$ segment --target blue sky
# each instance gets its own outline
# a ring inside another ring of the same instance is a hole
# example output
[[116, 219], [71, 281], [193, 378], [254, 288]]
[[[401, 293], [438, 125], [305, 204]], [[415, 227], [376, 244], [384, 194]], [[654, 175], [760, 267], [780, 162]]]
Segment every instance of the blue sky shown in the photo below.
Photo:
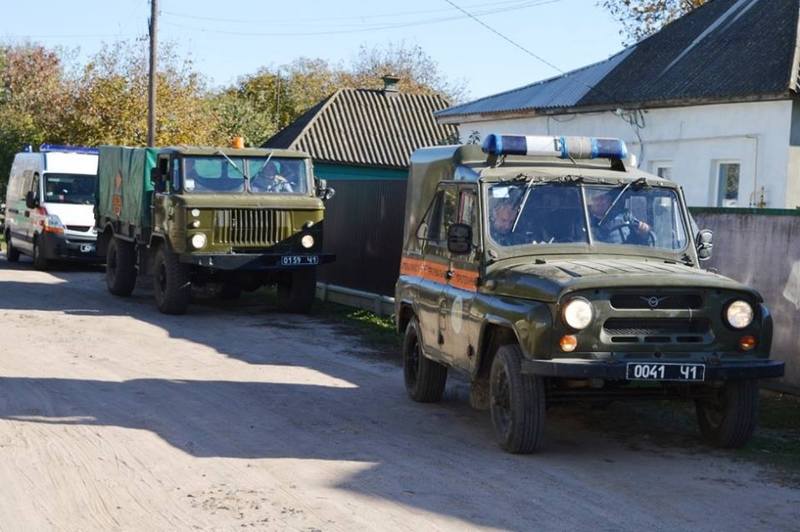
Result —
[[[401, 41], [422, 46], [439, 64], [443, 73], [452, 80], [465, 80], [470, 100], [559, 74], [556, 70], [534, 59], [466, 17], [443, 0], [407, 0], [401, 2], [354, 0], [324, 1], [300, 0], [285, 1], [229, 0], [160, 0], [160, 39], [176, 43], [180, 54], [188, 55], [215, 86], [231, 83], [240, 75], [256, 71], [262, 65], [280, 65], [301, 56], [348, 62], [363, 44], [369, 46]], [[621, 49], [620, 24], [591, 0], [453, 0], [512, 39], [565, 71], [604, 59]], [[146, 35], [150, 0], [41, 0], [35, 3], [5, 1], [0, 26], [0, 40], [7, 43], [30, 41], [76, 49], [80, 61], [118, 38], [134, 38]]]

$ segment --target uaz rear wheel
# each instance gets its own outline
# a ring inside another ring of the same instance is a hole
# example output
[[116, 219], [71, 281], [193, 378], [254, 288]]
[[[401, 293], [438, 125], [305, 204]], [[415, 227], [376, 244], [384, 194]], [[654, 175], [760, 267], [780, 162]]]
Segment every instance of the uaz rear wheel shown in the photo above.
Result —
[[423, 354], [420, 341], [419, 328], [416, 318], [412, 318], [406, 328], [403, 345], [403, 366], [405, 386], [409, 395], [414, 401], [427, 403], [440, 401], [444, 393], [447, 376], [447, 367], [429, 359]]

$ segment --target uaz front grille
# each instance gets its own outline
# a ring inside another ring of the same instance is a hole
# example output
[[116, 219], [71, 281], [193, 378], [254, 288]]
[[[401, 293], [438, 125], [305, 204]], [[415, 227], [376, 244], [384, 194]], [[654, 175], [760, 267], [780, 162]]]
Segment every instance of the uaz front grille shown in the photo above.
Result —
[[703, 305], [703, 300], [701, 296], [697, 294], [664, 294], [660, 295], [650, 294], [616, 294], [611, 296], [610, 302], [612, 307], [616, 309], [662, 309], [667, 310], [700, 309]]
[[292, 219], [290, 211], [271, 209], [222, 209], [215, 211], [212, 239], [212, 243], [243, 247], [267, 247], [272, 246], [290, 237], [292, 233]]
[[604, 333], [609, 336], [612, 343], [704, 343], [710, 340], [710, 321], [704, 318], [698, 319], [676, 318], [609, 318], [603, 325]]

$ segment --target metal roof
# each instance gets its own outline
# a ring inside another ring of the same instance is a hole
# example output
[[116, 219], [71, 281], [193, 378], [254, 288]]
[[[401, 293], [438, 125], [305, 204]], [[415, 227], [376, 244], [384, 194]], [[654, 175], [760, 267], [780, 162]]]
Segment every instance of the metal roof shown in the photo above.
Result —
[[315, 161], [331, 163], [392, 168], [408, 168], [410, 154], [419, 147], [440, 144], [454, 137], [456, 130], [453, 126], [440, 124], [435, 120], [434, 113], [447, 107], [448, 102], [439, 95], [412, 94], [374, 89], [341, 89], [315, 106], [291, 124], [266, 141], [263, 147], [297, 149], [310, 154]]
[[550, 79], [447, 109], [437, 114], [437, 118], [525, 111], [611, 107], [627, 105], [646, 106], [698, 102], [711, 103], [763, 98], [789, 97], [798, 90], [798, 15], [800, 0], [711, 0], [701, 7], [667, 25], [663, 29], [605, 61]]

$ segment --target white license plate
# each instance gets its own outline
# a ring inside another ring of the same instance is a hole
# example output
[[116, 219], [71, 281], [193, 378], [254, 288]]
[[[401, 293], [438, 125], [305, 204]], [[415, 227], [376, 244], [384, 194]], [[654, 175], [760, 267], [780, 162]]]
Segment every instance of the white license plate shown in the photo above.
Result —
[[281, 256], [281, 264], [285, 266], [317, 265], [319, 262], [319, 256]]
[[95, 244], [81, 244], [80, 247], [80, 251], [83, 253], [89, 253], [93, 252], [95, 248]]
[[626, 376], [627, 380], [650, 381], [672, 381], [701, 382], [705, 380], [705, 365], [693, 363], [684, 364], [678, 363], [627, 363]]

